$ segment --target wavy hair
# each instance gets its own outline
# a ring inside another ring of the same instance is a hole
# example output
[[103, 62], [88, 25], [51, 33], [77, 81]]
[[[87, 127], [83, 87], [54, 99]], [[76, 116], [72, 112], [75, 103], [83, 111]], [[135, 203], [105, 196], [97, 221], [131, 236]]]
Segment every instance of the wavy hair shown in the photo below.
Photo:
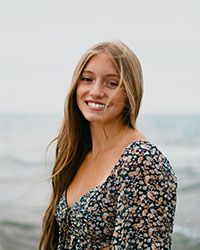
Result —
[[92, 56], [104, 53], [109, 56], [116, 68], [120, 77], [120, 81], [124, 87], [126, 95], [126, 102], [122, 113], [122, 117], [124, 124], [132, 128], [136, 128], [136, 119], [138, 115], [141, 103], [143, 92], [143, 86], [142, 71], [140, 63], [135, 54], [125, 44], [120, 41], [116, 41], [112, 42], [105, 42], [97, 44], [90, 48], [80, 59], [76, 67], [73, 75], [70, 89], [66, 98], [64, 109], [64, 117], [58, 136], [53, 141], [57, 141], [56, 148], [56, 158], [51, 178], [52, 182], [52, 193], [50, 203], [45, 213], [43, 220], [43, 229], [39, 247], [39, 250], [55, 250], [58, 242], [58, 226], [55, 218], [56, 206], [62, 194], [66, 190], [84, 159], [87, 153], [91, 150], [92, 146], [89, 122], [84, 117], [77, 106], [76, 97], [76, 89], [82, 72], [88, 62]]

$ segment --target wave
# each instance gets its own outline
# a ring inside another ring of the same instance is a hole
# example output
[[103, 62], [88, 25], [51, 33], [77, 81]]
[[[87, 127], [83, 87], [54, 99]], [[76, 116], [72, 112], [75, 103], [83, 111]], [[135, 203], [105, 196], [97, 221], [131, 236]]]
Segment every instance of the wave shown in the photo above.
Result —
[[35, 225], [30, 223], [23, 223], [17, 222], [6, 220], [2, 220], [1, 222], [0, 220], [0, 225], [3, 226], [19, 228], [27, 230], [31, 230], [35, 228], [37, 228], [39, 227]]
[[189, 250], [187, 249], [194, 250], [199, 250], [200, 248], [200, 231], [195, 230], [190, 228], [184, 227], [177, 225], [174, 228], [172, 250]]
[[38, 160], [39, 159], [35, 158], [37, 160], [34, 160], [30, 158], [23, 159], [18, 157], [16, 157], [12, 155], [5, 155], [0, 157], [0, 165], [14, 165], [12, 164], [16, 165], [16, 164], [21, 166], [34, 165], [38, 165], [43, 164], [47, 161], [48, 163], [53, 161], [47, 160], [44, 158], [43, 160], [42, 157]]
[[193, 183], [189, 185], [185, 185], [185, 186], [179, 188], [179, 192], [185, 192], [183, 193], [188, 192], [189, 192], [197, 190], [200, 190], [200, 184], [198, 181], [197, 183]]
[[0, 228], [1, 228], [0, 233], [0, 237], [1, 241], [0, 244], [0, 248], [2, 247], [4, 249], [11, 250], [15, 249], [16, 250], [32, 250], [37, 249], [37, 248], [39, 241], [40, 230], [39, 227], [33, 224], [27, 223], [13, 222], [6, 220], [2, 221], [0, 221]]

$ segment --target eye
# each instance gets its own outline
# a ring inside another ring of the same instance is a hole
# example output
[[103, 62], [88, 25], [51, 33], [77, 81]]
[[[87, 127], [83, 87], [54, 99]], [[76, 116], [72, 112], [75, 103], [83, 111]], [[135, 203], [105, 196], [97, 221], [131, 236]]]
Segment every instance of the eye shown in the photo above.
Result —
[[91, 78], [87, 77], [81, 77], [81, 81], [86, 82], [91, 82], [93, 80]]
[[116, 82], [112, 81], [108, 82], [107, 81], [106, 86], [107, 86], [111, 88], [119, 87], [117, 86], [120, 85]]

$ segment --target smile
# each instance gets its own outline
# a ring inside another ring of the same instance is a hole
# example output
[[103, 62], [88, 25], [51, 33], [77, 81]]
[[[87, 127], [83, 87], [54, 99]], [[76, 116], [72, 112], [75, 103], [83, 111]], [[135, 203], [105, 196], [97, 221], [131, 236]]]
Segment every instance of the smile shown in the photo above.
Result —
[[86, 104], [91, 107], [99, 109], [104, 109], [105, 105], [106, 104], [102, 104], [88, 101], [87, 100]]

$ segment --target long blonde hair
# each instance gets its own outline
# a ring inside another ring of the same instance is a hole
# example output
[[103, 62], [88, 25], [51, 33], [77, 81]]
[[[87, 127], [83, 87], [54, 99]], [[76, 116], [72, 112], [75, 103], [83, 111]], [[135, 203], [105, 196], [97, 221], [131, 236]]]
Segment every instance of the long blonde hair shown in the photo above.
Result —
[[127, 98], [122, 115], [123, 123], [130, 127], [135, 128], [136, 124], [136, 119], [138, 115], [141, 103], [143, 92], [143, 88], [142, 71], [139, 60], [136, 56], [125, 44], [120, 41], [116, 41], [112, 42], [104, 42], [95, 45], [86, 52], [81, 58], [76, 67], [72, 78], [71, 87], [66, 98], [64, 110], [64, 117], [59, 134], [53, 141], [57, 141], [56, 152], [56, 158], [51, 178], [52, 178], [52, 186], [53, 190], [49, 206], [45, 213], [43, 221], [43, 230], [39, 246], [39, 250], [53, 250], [56, 248], [58, 239], [58, 226], [55, 217], [56, 206], [63, 192], [66, 190], [86, 155], [92, 148], [90, 129], [89, 122], [84, 117], [77, 106], [76, 99], [76, 89], [82, 72], [88, 62], [92, 56], [102, 53], [107, 54], [110, 58], [115, 66], [120, 76], [120, 80], [124, 86]]

